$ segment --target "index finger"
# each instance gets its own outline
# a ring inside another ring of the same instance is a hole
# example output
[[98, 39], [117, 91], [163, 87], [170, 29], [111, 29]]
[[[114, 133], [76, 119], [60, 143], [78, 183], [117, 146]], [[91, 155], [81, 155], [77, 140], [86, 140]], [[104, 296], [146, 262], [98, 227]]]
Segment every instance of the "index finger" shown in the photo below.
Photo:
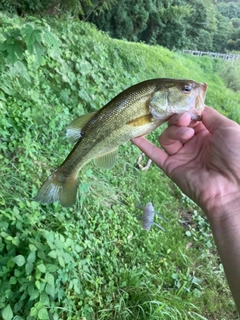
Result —
[[164, 164], [168, 157], [168, 155], [162, 150], [151, 142], [146, 139], [147, 138], [142, 137], [138, 137], [131, 140], [133, 144], [140, 148], [150, 159], [162, 169], [163, 169]]

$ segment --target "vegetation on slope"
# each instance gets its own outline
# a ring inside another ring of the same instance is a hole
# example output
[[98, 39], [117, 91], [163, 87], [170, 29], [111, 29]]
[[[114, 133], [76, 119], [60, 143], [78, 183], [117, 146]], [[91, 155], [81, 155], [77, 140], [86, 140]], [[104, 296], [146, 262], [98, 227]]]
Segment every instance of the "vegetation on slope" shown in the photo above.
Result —
[[113, 37], [130, 41], [143, 42], [150, 44], [157, 44], [171, 49], [190, 49], [206, 51], [225, 52], [228, 50], [233, 51], [240, 50], [240, 0], [221, 0], [217, 1], [209, 0], [125, 0], [118, 1], [114, 0], [20, 0], [3, 0], [0, 4], [0, 10], [6, 10], [10, 13], [16, 13], [22, 17], [29, 15], [39, 14], [43, 16], [58, 16], [66, 13], [78, 19], [94, 23], [101, 30], [107, 32]]
[[[210, 84], [206, 102], [240, 123], [239, 112], [240, 100], [239, 87], [227, 88], [218, 73], [229, 67], [223, 61], [187, 56], [163, 48], [111, 39], [88, 24], [70, 19], [46, 20], [32, 17], [21, 19], [0, 13], [2, 23], [0, 39], [0, 157], [1, 161], [0, 174], [0, 310], [3, 320], [38, 319], [149, 319], [234, 319], [238, 318], [213, 241], [208, 224], [198, 208], [153, 164], [147, 172], [139, 172], [135, 165], [140, 150], [128, 143], [120, 148], [117, 164], [111, 171], [100, 170], [90, 163], [80, 172], [79, 195], [77, 203], [73, 208], [64, 209], [57, 203], [45, 206], [32, 201], [37, 189], [50, 172], [64, 160], [71, 148], [65, 138], [65, 128], [70, 121], [80, 115], [98, 109], [123, 89], [137, 82], [154, 77], [190, 78]], [[150, 201], [169, 222], [165, 224], [166, 234], [153, 227], [149, 232], [142, 230], [136, 218], [141, 212], [135, 207], [140, 201], [143, 205]], [[155, 142], [162, 127], [149, 137]], [[236, 75], [235, 86], [239, 79]]]

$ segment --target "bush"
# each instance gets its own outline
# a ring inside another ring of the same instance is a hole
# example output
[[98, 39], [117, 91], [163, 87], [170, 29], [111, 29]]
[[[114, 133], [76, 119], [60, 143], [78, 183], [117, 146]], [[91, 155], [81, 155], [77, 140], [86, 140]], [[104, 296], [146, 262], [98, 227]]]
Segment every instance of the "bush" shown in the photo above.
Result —
[[240, 59], [236, 59], [238, 60], [229, 61], [225, 61], [225, 63], [224, 63], [221, 71], [220, 74], [223, 79], [225, 84], [226, 84], [227, 88], [231, 89], [236, 92], [240, 92]]
[[[20, 0], [16, 2], [15, 0], [8, 1], [4, 0], [0, 4], [0, 10], [4, 11], [8, 11], [10, 13], [16, 13], [20, 16], [24, 16], [28, 14], [47, 14], [51, 15], [65, 12], [77, 14], [81, 12], [81, 8], [80, 1], [76, 0], [62, 0], [58, 1], [54, 0], [50, 1], [46, 0]], [[83, 3], [87, 3], [91, 8], [91, 1], [83, 1]]]

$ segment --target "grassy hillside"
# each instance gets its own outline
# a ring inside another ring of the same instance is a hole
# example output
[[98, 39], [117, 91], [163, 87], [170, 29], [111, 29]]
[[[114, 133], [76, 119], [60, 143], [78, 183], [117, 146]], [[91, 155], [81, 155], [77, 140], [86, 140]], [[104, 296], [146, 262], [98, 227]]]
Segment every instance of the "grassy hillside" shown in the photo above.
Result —
[[[143, 80], [156, 77], [189, 78], [208, 83], [209, 87], [206, 103], [214, 107], [233, 119], [240, 122], [240, 94], [226, 87], [220, 75], [227, 67], [223, 62], [206, 57], [198, 58], [171, 52], [163, 48], [111, 39], [91, 26], [71, 19], [47, 20], [32, 17], [21, 19], [0, 13], [1, 22], [0, 49], [0, 162], [0, 310], [3, 320], [60, 319], [76, 320], [83, 319], [137, 319], [142, 320], [167, 319], [239, 319], [224, 277], [223, 269], [217, 254], [209, 226], [200, 210], [153, 164], [147, 172], [140, 172], [136, 167], [136, 161], [140, 153], [130, 142], [120, 147], [117, 163], [112, 170], [100, 170], [90, 163], [81, 170], [77, 204], [73, 208], [65, 209], [57, 203], [46, 206], [31, 201], [44, 179], [65, 159], [72, 147], [65, 139], [65, 129], [70, 121], [80, 115], [98, 109], [126, 87]], [[165, 233], [154, 227], [148, 232], [142, 230], [136, 217], [142, 212], [136, 207], [138, 203], [145, 205], [149, 202], [169, 221], [164, 225]], [[150, 135], [150, 139], [155, 142], [164, 125]]]

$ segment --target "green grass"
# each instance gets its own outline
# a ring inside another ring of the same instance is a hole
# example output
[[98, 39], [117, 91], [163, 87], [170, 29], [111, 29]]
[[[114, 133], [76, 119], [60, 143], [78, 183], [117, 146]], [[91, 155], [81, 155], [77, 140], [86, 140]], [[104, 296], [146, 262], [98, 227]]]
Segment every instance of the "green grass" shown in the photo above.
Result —
[[[91, 26], [71, 19], [46, 20], [30, 17], [22, 20], [17, 17], [10, 18], [1, 12], [2, 23], [1, 30], [7, 33], [15, 45], [4, 51], [4, 46], [0, 46], [0, 134], [0, 160], [0, 305], [1, 315], [4, 320], [61, 319], [75, 320], [84, 319], [140, 319], [211, 319], [232, 320], [238, 318], [216, 250], [209, 226], [201, 211], [153, 164], [147, 172], [140, 172], [135, 165], [140, 152], [130, 142], [120, 147], [116, 166], [111, 170], [100, 170], [90, 163], [81, 170], [77, 203], [73, 208], [65, 209], [57, 203], [46, 206], [31, 201], [40, 185], [50, 172], [64, 160], [71, 148], [65, 138], [65, 130], [68, 123], [77, 116], [98, 109], [126, 87], [143, 80], [156, 77], [190, 78], [208, 83], [207, 103], [235, 120], [239, 121], [240, 94], [226, 87], [223, 80], [219, 75], [224, 63], [207, 57], [197, 58], [157, 47], [111, 39]], [[136, 206], [140, 203], [144, 205], [151, 201], [156, 209], [168, 220], [168, 224], [155, 220], [164, 225], [165, 233], [154, 227], [148, 232], [143, 231], [136, 217], [142, 213]], [[16, 47], [23, 52], [21, 64], [14, 54]], [[27, 31], [38, 30], [39, 36], [32, 34], [32, 42], [25, 35]], [[150, 139], [155, 142], [163, 126], [150, 135]], [[11, 29], [22, 36], [21, 42], [12, 36]]]

